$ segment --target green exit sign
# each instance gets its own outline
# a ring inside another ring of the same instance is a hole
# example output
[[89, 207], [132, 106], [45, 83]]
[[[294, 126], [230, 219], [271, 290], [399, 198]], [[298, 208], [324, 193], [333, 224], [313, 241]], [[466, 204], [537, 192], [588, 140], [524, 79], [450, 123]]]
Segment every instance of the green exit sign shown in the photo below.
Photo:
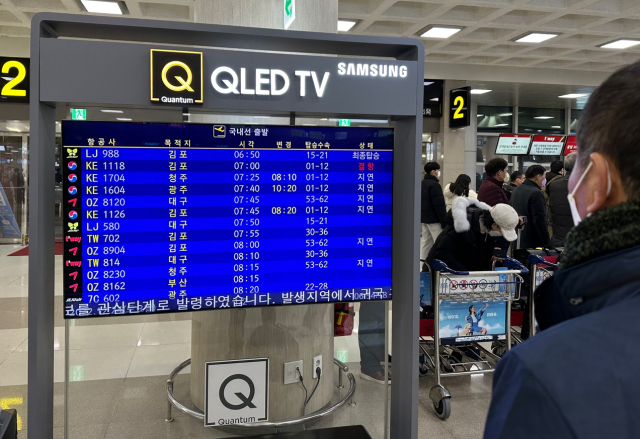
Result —
[[86, 120], [86, 109], [71, 109], [71, 112], [72, 120]]
[[347, 126], [345, 127], [351, 126], [351, 120], [349, 119], [340, 119], [339, 122], [339, 126]]
[[295, 19], [295, 0], [284, 0], [284, 29], [288, 29]]
[[338, 360], [339, 361], [343, 363], [348, 363], [348, 351], [346, 350], [338, 350], [336, 355]]

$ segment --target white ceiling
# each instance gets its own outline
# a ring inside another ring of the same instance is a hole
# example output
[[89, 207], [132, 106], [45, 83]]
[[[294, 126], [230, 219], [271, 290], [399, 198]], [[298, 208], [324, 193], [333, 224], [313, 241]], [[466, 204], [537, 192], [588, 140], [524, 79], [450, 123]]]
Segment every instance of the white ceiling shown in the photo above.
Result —
[[[386, 0], [339, 0], [339, 18], [359, 20], [351, 32], [367, 35], [419, 36], [426, 27], [433, 24], [465, 27], [462, 31], [445, 40], [422, 39], [426, 50], [426, 61], [431, 62], [499, 66], [513, 66], [612, 72], [625, 65], [640, 59], [640, 46], [622, 51], [602, 49], [596, 46], [621, 38], [640, 39], [640, 0], [428, 0], [424, 1]], [[514, 43], [513, 39], [531, 31], [560, 33], [561, 35], [541, 44], [528, 44]]]

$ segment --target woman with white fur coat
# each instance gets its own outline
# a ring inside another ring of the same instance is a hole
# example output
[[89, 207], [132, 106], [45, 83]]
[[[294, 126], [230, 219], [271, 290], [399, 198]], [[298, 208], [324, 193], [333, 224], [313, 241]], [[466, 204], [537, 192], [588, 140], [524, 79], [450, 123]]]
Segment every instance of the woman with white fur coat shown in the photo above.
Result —
[[519, 222], [518, 213], [510, 206], [502, 203], [492, 207], [473, 198], [459, 197], [453, 201], [452, 209], [446, 216], [447, 225], [436, 241], [427, 258], [427, 263], [431, 264], [433, 260], [437, 259], [443, 262], [451, 269], [461, 271], [483, 271], [490, 270], [492, 258], [496, 246], [495, 239], [502, 236], [508, 241], [515, 241], [517, 237], [515, 230]]
[[466, 197], [477, 199], [478, 197], [477, 193], [470, 188], [471, 179], [468, 175], [464, 174], [460, 174], [457, 178], [455, 182], [447, 184], [444, 190], [444, 194], [447, 212], [451, 210], [453, 201], [457, 198], [461, 196]]

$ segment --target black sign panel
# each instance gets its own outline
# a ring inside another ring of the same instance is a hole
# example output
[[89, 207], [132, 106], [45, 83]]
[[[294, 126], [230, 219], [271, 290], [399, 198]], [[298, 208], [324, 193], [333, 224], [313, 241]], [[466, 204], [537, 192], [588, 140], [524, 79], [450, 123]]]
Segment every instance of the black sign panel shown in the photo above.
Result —
[[444, 82], [443, 80], [431, 80], [425, 79], [424, 84], [423, 117], [442, 117], [443, 90]]
[[462, 87], [464, 88], [455, 89], [450, 91], [450, 118], [449, 125], [451, 128], [464, 127], [470, 126], [471, 101], [470, 96], [471, 87]]
[[0, 57], [0, 94], [1, 102], [29, 102], [29, 58], [16, 58]]
[[190, 105], [203, 103], [203, 52], [176, 51], [151, 49], [151, 101], [166, 104], [185, 104]]

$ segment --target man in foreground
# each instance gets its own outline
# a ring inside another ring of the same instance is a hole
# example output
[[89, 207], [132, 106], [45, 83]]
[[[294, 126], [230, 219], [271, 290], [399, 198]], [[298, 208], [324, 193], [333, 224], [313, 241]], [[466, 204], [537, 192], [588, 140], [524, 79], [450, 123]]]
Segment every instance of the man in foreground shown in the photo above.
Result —
[[540, 438], [605, 438], [626, 439], [637, 438], [640, 431], [640, 381], [637, 376], [640, 352], [634, 326], [640, 306], [640, 150], [640, 127], [637, 109], [640, 105], [640, 62], [615, 73], [592, 94], [580, 118], [578, 130], [578, 157], [569, 182], [571, 212], [576, 227], [567, 235], [561, 269], [535, 291], [536, 315], [541, 332], [506, 354], [499, 362], [494, 376], [493, 397], [484, 434], [485, 439]]

